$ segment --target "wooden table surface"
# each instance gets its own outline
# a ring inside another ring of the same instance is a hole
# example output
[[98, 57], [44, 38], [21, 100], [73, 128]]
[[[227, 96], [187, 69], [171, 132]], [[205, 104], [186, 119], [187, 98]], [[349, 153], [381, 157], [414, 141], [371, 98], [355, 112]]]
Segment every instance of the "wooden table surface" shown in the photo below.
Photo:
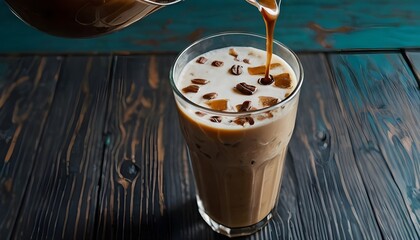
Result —
[[[0, 239], [226, 239], [211, 230], [200, 217], [196, 207], [194, 184], [188, 163], [185, 144], [178, 125], [177, 114], [168, 79], [169, 68], [175, 58], [173, 54], [115, 55], [0, 55]], [[299, 53], [305, 70], [305, 79], [300, 102], [296, 127], [289, 147], [285, 173], [276, 215], [266, 228], [247, 239], [420, 239], [420, 129], [418, 124], [420, 117], [420, 51], [360, 51], [356, 52]]]
[[[0, 5], [0, 239], [151, 239], [198, 240], [227, 239], [211, 230], [200, 217], [196, 206], [194, 184], [168, 78], [169, 69], [178, 52], [197, 39], [220, 31], [243, 31], [263, 34], [262, 20], [257, 16], [256, 9], [240, 0], [232, 1], [219, 0], [201, 1], [186, 0], [179, 4], [165, 8], [122, 31], [94, 39], [63, 39], [40, 33], [16, 19], [2, 0]], [[277, 213], [267, 227], [246, 239], [420, 239], [420, 15], [420, 2], [416, 0], [371, 0], [284, 0], [275, 38], [299, 53], [305, 70], [305, 76], [294, 134], [290, 143]]]

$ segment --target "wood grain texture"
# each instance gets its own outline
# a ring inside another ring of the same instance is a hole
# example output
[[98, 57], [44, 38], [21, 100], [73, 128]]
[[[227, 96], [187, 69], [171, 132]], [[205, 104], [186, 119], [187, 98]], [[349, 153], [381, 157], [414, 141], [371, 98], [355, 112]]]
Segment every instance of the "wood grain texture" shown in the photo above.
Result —
[[111, 64], [111, 57], [70, 57], [65, 58], [52, 105], [40, 143], [36, 157], [34, 169], [27, 190], [24, 203], [21, 209], [14, 233], [13, 239], [91, 239], [94, 234], [93, 230], [97, 203], [98, 185], [101, 171], [103, 148], [103, 132], [106, 109], [106, 102], [108, 98], [108, 83]]
[[[331, 79], [325, 58], [321, 55], [301, 55], [306, 72], [307, 81], [302, 94], [298, 120], [294, 137], [291, 142], [287, 168], [277, 215], [267, 228], [256, 234], [245, 239], [365, 239], [395, 238], [413, 239], [417, 237], [416, 229], [402, 199], [394, 191], [397, 187], [385, 161], [376, 162], [375, 171], [360, 160], [361, 156], [355, 153], [360, 146], [354, 144], [355, 134], [363, 134], [367, 126], [358, 132], [354, 130], [351, 121], [343, 121], [344, 116], [350, 118], [343, 105], [337, 86]], [[101, 207], [96, 238], [127, 239], [224, 239], [220, 235], [213, 233], [200, 218], [196, 209], [193, 185], [181, 134], [179, 132], [171, 94], [166, 76], [161, 74], [168, 72], [171, 58], [163, 57], [132, 56], [118, 57], [114, 73], [107, 129], [109, 141], [105, 153], [104, 175], [100, 200]], [[410, 76], [405, 64], [401, 62], [395, 66], [402, 76]], [[365, 180], [366, 177], [379, 175], [376, 180]], [[418, 215], [415, 208], [410, 210], [414, 217]], [[386, 188], [381, 193], [373, 188]], [[381, 203], [376, 202], [378, 197], [384, 198]], [[404, 184], [409, 178], [401, 180], [400, 184]], [[402, 65], [406, 72], [398, 70]], [[417, 204], [414, 197], [410, 203]], [[412, 161], [414, 169], [417, 163]], [[379, 185], [382, 180], [386, 185]], [[415, 151], [414, 158], [419, 156]], [[364, 57], [359, 60], [364, 63]]]
[[378, 239], [382, 237], [377, 223], [359, 171], [357, 167], [356, 160], [352, 153], [352, 147], [348, 131], [342, 119], [342, 114], [336, 100], [326, 59], [323, 54], [316, 55], [300, 55], [305, 73], [305, 80], [301, 94], [295, 131], [289, 146], [290, 152], [293, 158], [298, 185], [299, 210], [303, 221], [304, 239]]
[[[176, 162], [175, 156], [181, 156], [183, 151], [179, 134], [164, 134], [168, 129], [168, 123], [175, 120], [175, 116], [169, 105], [172, 96], [168, 87], [162, 87], [168, 76], [160, 76], [159, 73], [169, 73], [169, 58], [157, 65], [155, 57], [116, 57], [112, 79], [112, 84], [106, 128], [107, 138], [104, 158], [103, 175], [101, 182], [99, 219], [97, 226], [96, 238], [123, 239], [139, 238], [141, 236], [159, 236], [164, 239], [170, 236], [162, 221], [168, 221], [161, 216], [168, 211], [167, 198], [165, 198], [164, 191], [175, 190], [167, 187], [170, 182], [162, 173], [175, 170], [169, 170], [169, 162], [164, 161], [171, 158]], [[158, 66], [166, 69], [158, 71]], [[175, 146], [169, 146], [172, 141]], [[178, 180], [174, 182], [184, 183]]]
[[353, 155], [356, 161], [383, 237], [387, 239], [418, 239], [420, 235], [420, 201], [419, 197], [420, 181], [420, 155], [419, 151], [420, 133], [418, 126], [418, 119], [420, 119], [420, 96], [418, 84], [401, 54], [333, 54], [329, 58], [335, 80], [334, 87], [343, 117], [343, 121], [347, 126], [353, 151]]
[[[127, 56], [89, 56], [0, 58], [0, 105], [0, 193], [0, 239], [25, 239], [227, 239], [209, 229], [197, 211], [193, 178], [187, 159], [186, 147], [178, 125], [177, 114], [168, 78], [169, 70], [175, 55], [131, 55]], [[266, 228], [254, 235], [240, 239], [420, 239], [420, 161], [419, 146], [420, 130], [417, 123], [420, 118], [420, 96], [418, 83], [403, 55], [399, 53], [353, 54], [299, 54], [305, 70], [305, 80], [301, 95], [297, 124], [289, 149], [277, 213]], [[407, 59], [415, 73], [419, 68], [419, 53], [407, 52]]]
[[9, 239], [18, 214], [19, 208], [23, 200], [25, 191], [32, 171], [43, 128], [50, 108], [61, 64], [61, 57], [1, 57], [0, 60], [0, 233], [1, 239]]
[[[243, 0], [227, 1], [223, 0], [201, 1], [194, 1], [190, 0], [162, 9], [122, 31], [110, 35], [92, 39], [66, 39], [49, 36], [30, 27], [16, 18], [5, 5], [4, 1], [0, 2], [0, 28], [2, 32], [2, 44], [0, 44], [0, 53], [23, 52], [108, 52], [113, 51], [162, 52], [178, 52], [198, 38], [211, 34], [223, 31], [244, 31], [264, 34], [263, 22], [257, 10]], [[282, 1], [281, 15], [276, 28], [275, 38], [293, 49], [298, 50], [366, 49], [371, 48], [375, 49], [413, 47], [419, 47], [418, 38], [420, 31], [420, 2], [416, 0], [394, 1], [387, 0], [369, 1], [360, 0], [348, 1], [331, 0], [313, 1], [308, 0], [302, 1]]]
[[408, 51], [409, 52], [405, 52], [406, 57], [407, 57], [412, 68], [414, 74], [415, 74], [418, 83], [419, 89], [420, 87], [420, 52]]

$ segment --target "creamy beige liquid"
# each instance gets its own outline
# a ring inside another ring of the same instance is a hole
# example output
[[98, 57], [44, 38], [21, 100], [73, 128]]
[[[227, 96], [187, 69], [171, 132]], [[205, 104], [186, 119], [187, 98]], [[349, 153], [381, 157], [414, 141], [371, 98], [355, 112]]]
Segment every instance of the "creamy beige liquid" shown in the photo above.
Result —
[[[285, 154], [294, 126], [298, 101], [296, 97], [283, 106], [258, 114], [249, 114], [251, 120], [237, 122], [235, 117], [225, 116], [222, 112], [217, 116], [220, 121], [212, 121], [212, 117], [216, 117], [214, 113], [210, 114], [178, 103], [181, 127], [188, 145], [198, 193], [198, 197], [205, 212], [215, 221], [225, 226], [233, 228], [249, 226], [259, 222], [268, 215], [275, 205], [283, 170]], [[265, 64], [266, 52], [255, 48], [239, 47], [234, 46], [205, 53], [188, 63], [184, 68], [176, 84], [179, 89], [184, 91], [184, 95], [192, 101], [207, 108], [212, 108], [211, 101], [222, 99], [227, 101], [224, 112], [238, 112], [238, 106], [245, 101], [251, 101], [250, 110], [261, 109], [266, 107], [260, 97], [272, 97], [278, 102], [282, 101], [296, 86], [296, 77], [290, 66], [280, 57], [273, 55], [272, 63], [278, 63], [271, 69], [270, 74], [277, 76], [284, 74], [289, 74], [289, 85], [276, 84], [266, 85], [258, 84], [258, 78], [264, 77], [265, 69], [259, 74], [249, 74], [248, 68], [258, 67]], [[251, 95], [245, 95], [236, 89], [236, 84], [243, 82], [256, 86], [257, 90]], [[242, 65], [242, 73], [238, 75], [232, 74], [232, 65]], [[215, 92], [218, 96], [210, 100], [202, 98], [206, 94]], [[198, 86], [197, 92], [184, 90], [192, 85]], [[206, 80], [206, 84], [193, 84], [194, 79]], [[200, 56], [208, 60], [204, 63], [197, 63]], [[213, 66], [214, 61], [224, 62], [222, 66]], [[230, 49], [234, 49], [235, 54], [231, 54]]]

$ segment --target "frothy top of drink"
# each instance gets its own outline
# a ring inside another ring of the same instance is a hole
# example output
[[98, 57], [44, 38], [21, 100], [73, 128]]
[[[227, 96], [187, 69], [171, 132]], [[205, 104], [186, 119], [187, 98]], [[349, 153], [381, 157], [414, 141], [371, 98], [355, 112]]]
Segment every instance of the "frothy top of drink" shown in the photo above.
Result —
[[[264, 79], [265, 69], [266, 52], [262, 50], [250, 47], [228, 47], [210, 51], [199, 56], [187, 63], [180, 75], [176, 84], [186, 98], [195, 103], [209, 109], [218, 111], [229, 112], [244, 112], [262, 109], [270, 107], [280, 102], [292, 93], [297, 84], [296, 76], [288, 63], [280, 57], [274, 54], [270, 66], [270, 75], [273, 77], [269, 79]], [[266, 119], [274, 117], [272, 112], [267, 112], [265, 118], [263, 117], [257, 119], [247, 118], [242, 118], [234, 119], [216, 115], [208, 114], [201, 112], [188, 113], [195, 116], [208, 123], [244, 127], [242, 126], [253, 125]]]

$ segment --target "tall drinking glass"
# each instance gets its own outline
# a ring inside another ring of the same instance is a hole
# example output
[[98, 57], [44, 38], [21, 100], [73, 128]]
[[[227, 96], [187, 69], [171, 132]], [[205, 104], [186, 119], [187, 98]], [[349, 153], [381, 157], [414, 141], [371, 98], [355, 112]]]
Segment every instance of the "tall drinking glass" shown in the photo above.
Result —
[[[303, 80], [303, 70], [299, 59], [289, 48], [274, 40], [273, 54], [277, 55], [288, 63], [296, 76], [296, 84], [290, 95], [271, 107], [245, 112], [229, 112], [213, 110], [199, 105], [186, 98], [177, 86], [182, 71], [186, 64], [195, 58], [211, 50], [233, 46], [251, 47], [264, 50], [266, 45], [266, 39], [262, 36], [246, 33], [221, 33], [197, 41], [184, 50], [176, 59], [170, 73], [170, 81], [178, 109], [180, 126], [188, 147], [189, 157], [195, 180], [198, 209], [205, 222], [215, 231], [231, 237], [251, 234], [262, 228], [270, 219], [275, 208], [281, 183], [287, 147], [294, 128], [299, 96]], [[208, 123], [201, 120], [197, 113], [220, 117], [230, 121], [237, 119], [265, 119], [259, 123], [231, 129], [224, 125]]]

